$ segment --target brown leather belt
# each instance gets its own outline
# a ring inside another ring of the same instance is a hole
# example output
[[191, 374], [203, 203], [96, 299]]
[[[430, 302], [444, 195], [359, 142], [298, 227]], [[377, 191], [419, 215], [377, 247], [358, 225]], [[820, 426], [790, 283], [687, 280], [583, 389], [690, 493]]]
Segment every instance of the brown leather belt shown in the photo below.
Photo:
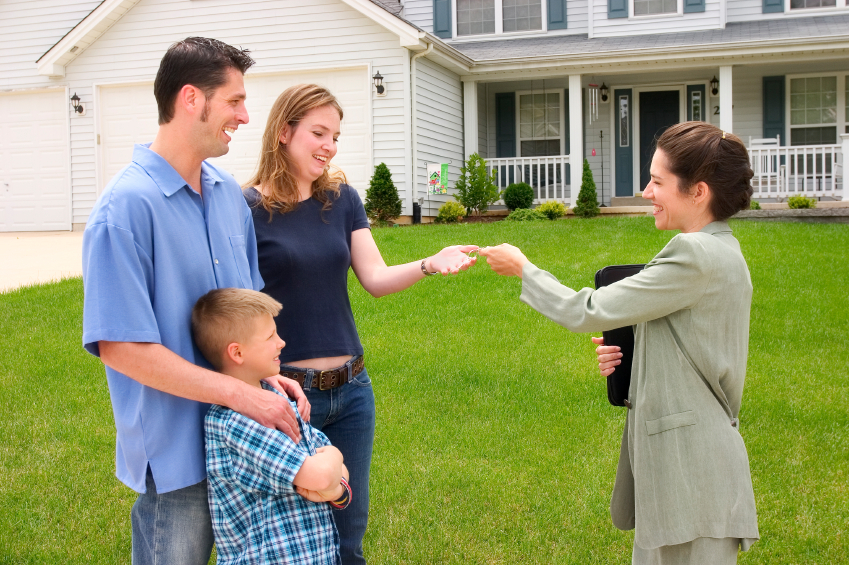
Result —
[[[345, 384], [362, 372], [364, 368], [364, 357], [361, 355], [351, 362], [333, 369], [321, 371], [317, 370], [313, 370], [313, 379], [311, 387], [321, 390], [327, 390], [339, 387]], [[307, 375], [306, 371], [301, 372], [284, 369], [281, 369], [280, 374], [281, 376], [297, 381], [303, 389], [304, 383]]]

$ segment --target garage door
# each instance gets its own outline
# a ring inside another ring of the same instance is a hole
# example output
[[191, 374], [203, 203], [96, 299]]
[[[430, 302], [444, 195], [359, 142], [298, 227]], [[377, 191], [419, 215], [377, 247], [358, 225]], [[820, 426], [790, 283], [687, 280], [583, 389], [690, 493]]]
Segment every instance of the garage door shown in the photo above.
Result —
[[[233, 136], [228, 154], [212, 161], [232, 174], [240, 184], [246, 183], [255, 171], [261, 144], [261, 139], [272, 104], [281, 92], [294, 84], [310, 82], [325, 86], [338, 98], [345, 114], [342, 124], [337, 155], [332, 162], [344, 171], [350, 183], [364, 195], [371, 172], [371, 150], [369, 120], [370, 83], [366, 68], [329, 71], [286, 73], [246, 78], [247, 104], [250, 120], [248, 124], [241, 126]], [[100, 87], [100, 121], [102, 172], [100, 183], [101, 190], [115, 174], [130, 161], [133, 144], [152, 140], [157, 130], [157, 113], [151, 84], [116, 87]]]
[[3, 133], [0, 137], [0, 231], [42, 231], [71, 229], [70, 191], [67, 122], [70, 109], [63, 90], [0, 95], [0, 114], [3, 118]]

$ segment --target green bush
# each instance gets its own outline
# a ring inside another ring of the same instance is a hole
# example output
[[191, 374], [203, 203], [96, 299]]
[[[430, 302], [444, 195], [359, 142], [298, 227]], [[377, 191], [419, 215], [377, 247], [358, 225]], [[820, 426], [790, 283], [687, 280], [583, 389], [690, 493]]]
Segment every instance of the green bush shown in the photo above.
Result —
[[496, 175], [496, 170], [487, 171], [486, 162], [478, 153], [474, 153], [469, 158], [465, 167], [461, 168], [461, 174], [455, 186], [456, 190], [455, 199], [459, 202], [468, 210], [479, 216], [487, 211], [489, 205], [499, 200], [501, 195], [500, 191], [495, 183]]
[[760, 210], [762, 209], [758, 201], [754, 200], [751, 200], [750, 205], [750, 210]]
[[555, 220], [565, 215], [566, 213], [566, 208], [563, 203], [555, 201], [548, 201], [538, 206], [536, 210], [544, 215], [551, 220]]
[[508, 215], [504, 220], [511, 221], [537, 221], [546, 220], [547, 218], [544, 214], [534, 209], [521, 208], [515, 210]]
[[402, 204], [397, 189], [392, 180], [390, 171], [385, 163], [381, 163], [375, 167], [374, 174], [370, 180], [364, 205], [367, 215], [377, 226], [385, 226], [402, 213]]
[[597, 193], [591, 170], [587, 159], [584, 159], [583, 168], [582, 183], [576, 204], [573, 211], [578, 216], [587, 218], [599, 215], [599, 208], [597, 200]]
[[510, 211], [520, 209], [531, 208], [534, 197], [534, 192], [532, 187], [528, 183], [512, 183], [503, 191], [502, 198], [505, 204]]
[[462, 204], [452, 201], [445, 202], [439, 209], [438, 215], [435, 221], [437, 223], [456, 223], [465, 216], [466, 209]]
[[817, 203], [816, 199], [812, 198], [807, 198], [803, 196], [793, 196], [788, 198], [787, 202], [790, 209], [806, 209], [815, 208]]

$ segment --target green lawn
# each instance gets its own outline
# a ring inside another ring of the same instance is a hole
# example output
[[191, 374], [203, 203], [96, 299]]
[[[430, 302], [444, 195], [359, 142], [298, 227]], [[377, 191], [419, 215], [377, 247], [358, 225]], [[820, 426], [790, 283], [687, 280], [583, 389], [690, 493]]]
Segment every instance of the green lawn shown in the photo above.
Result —
[[[607, 511], [625, 410], [608, 405], [588, 335], [572, 335], [519, 302], [520, 284], [480, 265], [456, 278], [432, 277], [401, 294], [373, 300], [352, 278], [351, 297], [377, 398], [378, 422], [372, 477], [372, 514], [366, 540], [366, 555], [373, 564], [490, 563], [629, 563], [633, 535], [613, 528]], [[739, 560], [744, 564], [839, 563], [849, 555], [849, 446], [849, 225], [734, 222], [732, 223], [750, 266], [754, 288], [749, 366], [741, 422], [751, 461], [762, 539]], [[129, 511], [135, 495], [114, 478], [114, 426], [102, 365], [81, 349], [82, 282], [73, 280], [0, 294], [0, 478], [0, 563], [130, 563]], [[415, 260], [451, 243], [497, 244], [506, 241], [522, 247], [531, 260], [573, 286], [591, 286], [593, 273], [605, 264], [647, 262], [673, 235], [657, 231], [649, 218], [605, 218], [551, 222], [426, 226], [375, 230], [375, 237], [388, 263]]]

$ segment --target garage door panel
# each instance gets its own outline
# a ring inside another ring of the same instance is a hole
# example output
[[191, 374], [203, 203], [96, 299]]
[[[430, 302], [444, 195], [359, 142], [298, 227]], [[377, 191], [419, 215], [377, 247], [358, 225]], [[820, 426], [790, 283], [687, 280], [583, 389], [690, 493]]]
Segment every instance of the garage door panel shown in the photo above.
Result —
[[70, 230], [70, 190], [68, 170], [67, 126], [66, 115], [68, 104], [63, 90], [22, 93], [0, 96], [0, 113], [4, 118], [4, 134], [0, 138], [0, 231]]

